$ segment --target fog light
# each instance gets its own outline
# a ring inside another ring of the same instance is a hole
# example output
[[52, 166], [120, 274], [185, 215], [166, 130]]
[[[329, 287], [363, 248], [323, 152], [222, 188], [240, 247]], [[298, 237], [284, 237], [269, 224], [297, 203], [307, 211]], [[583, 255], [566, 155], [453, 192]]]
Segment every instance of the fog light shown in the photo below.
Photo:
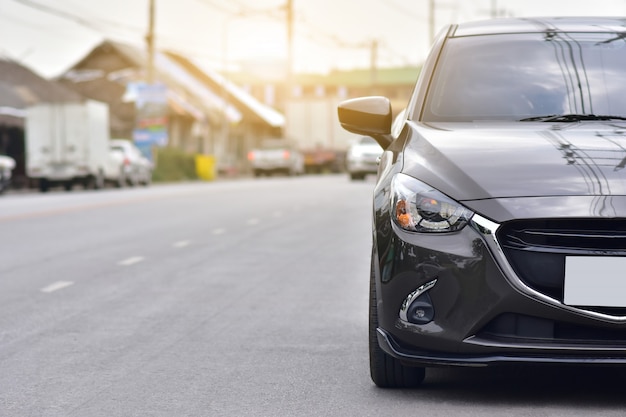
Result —
[[428, 293], [424, 293], [410, 304], [407, 313], [407, 321], [416, 324], [426, 324], [433, 320], [434, 316], [434, 308], [432, 302]]
[[407, 296], [403, 303], [399, 313], [400, 320], [416, 324], [426, 324], [432, 321], [434, 317], [434, 307], [431, 299], [427, 291], [434, 287], [437, 281], [438, 280], [434, 280], [421, 286]]

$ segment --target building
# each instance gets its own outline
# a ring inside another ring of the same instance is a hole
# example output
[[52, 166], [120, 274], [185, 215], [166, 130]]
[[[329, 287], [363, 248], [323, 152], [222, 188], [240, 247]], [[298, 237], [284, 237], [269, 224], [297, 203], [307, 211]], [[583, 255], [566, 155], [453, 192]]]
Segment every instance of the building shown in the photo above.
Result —
[[222, 153], [234, 157], [237, 162], [239, 170], [245, 170], [245, 162], [248, 151], [258, 145], [263, 138], [281, 137], [283, 128], [285, 124], [285, 117], [269, 104], [264, 104], [256, 98], [230, 80], [218, 73], [213, 71], [200, 69], [196, 64], [181, 55], [168, 51], [166, 55], [180, 65], [206, 88], [211, 91], [219, 93], [224, 103], [228, 103], [237, 109], [241, 115], [241, 121], [225, 126], [226, 132], [222, 137], [228, 139], [221, 141], [217, 140], [216, 145]]
[[285, 84], [274, 80], [268, 80], [240, 72], [228, 74], [228, 78], [242, 87], [252, 95], [262, 102], [273, 105], [280, 110], [284, 109], [286, 101], [295, 99], [302, 100], [320, 98], [335, 98], [339, 100], [371, 95], [381, 95], [390, 98], [395, 112], [399, 112], [405, 106], [409, 99], [420, 71], [420, 67], [409, 66], [393, 68], [378, 68], [375, 72], [370, 69], [334, 70], [327, 74], [294, 74], [290, 97], [287, 96]]
[[[281, 130], [284, 120], [283, 116], [275, 110], [257, 100], [231, 82], [227, 82], [218, 75], [202, 70], [191, 61], [175, 53], [155, 52], [154, 71], [155, 82], [165, 84], [167, 91], [168, 146], [179, 148], [189, 153], [214, 155], [219, 169], [226, 171], [239, 170], [245, 163], [245, 145], [257, 136], [274, 135]], [[89, 98], [108, 103], [110, 107], [112, 137], [132, 138], [137, 119], [136, 104], [137, 98], [133, 86], [143, 82], [146, 78], [148, 60], [145, 49], [107, 40], [95, 47], [82, 59], [60, 77], [60, 81], [66, 86]]]
[[298, 148], [304, 155], [306, 169], [310, 172], [337, 171], [342, 170], [346, 152], [356, 136], [342, 129], [337, 118], [337, 105], [344, 100], [357, 97], [373, 95], [382, 95], [390, 98], [395, 116], [405, 108], [412, 92], [420, 69], [416, 67], [383, 68], [375, 71], [368, 69], [360, 69], [348, 71], [334, 71], [328, 74], [295, 74], [289, 84], [277, 79], [254, 77], [251, 72], [229, 74], [228, 77], [239, 84], [259, 100], [274, 106], [284, 112], [286, 121], [283, 134], [296, 144]]

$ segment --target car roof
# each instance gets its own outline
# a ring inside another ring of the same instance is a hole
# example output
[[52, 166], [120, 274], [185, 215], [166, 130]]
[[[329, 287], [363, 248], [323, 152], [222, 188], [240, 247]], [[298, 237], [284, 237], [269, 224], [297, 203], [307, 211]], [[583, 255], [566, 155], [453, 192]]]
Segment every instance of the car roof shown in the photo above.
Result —
[[451, 36], [457, 37], [509, 33], [532, 33], [555, 32], [608, 32], [612, 33], [617, 32], [626, 32], [626, 17], [530, 17], [526, 18], [504, 18], [462, 23], [457, 26]]

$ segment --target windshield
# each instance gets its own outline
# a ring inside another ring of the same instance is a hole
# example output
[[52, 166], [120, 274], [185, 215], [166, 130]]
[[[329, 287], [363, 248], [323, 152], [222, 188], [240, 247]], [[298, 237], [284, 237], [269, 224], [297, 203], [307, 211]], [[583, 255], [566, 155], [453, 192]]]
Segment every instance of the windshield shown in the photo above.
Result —
[[450, 39], [443, 52], [425, 105], [423, 121], [517, 120], [535, 116], [570, 114], [594, 114], [626, 116], [626, 51], [625, 34], [612, 33], [563, 33], [548, 32], [533, 34], [507, 34], [456, 38]]

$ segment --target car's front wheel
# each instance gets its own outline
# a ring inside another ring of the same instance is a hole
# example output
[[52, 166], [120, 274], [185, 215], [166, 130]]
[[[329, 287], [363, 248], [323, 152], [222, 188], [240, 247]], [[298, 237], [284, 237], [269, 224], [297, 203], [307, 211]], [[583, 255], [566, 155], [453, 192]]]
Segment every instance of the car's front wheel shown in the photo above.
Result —
[[376, 286], [374, 270], [374, 264], [372, 259], [370, 282], [369, 326], [369, 340], [370, 372], [372, 380], [378, 387], [385, 388], [414, 388], [419, 386], [423, 381], [425, 377], [425, 368], [421, 367], [410, 367], [403, 365], [400, 361], [390, 356], [381, 349], [377, 339], [378, 315], [377, 307]]

